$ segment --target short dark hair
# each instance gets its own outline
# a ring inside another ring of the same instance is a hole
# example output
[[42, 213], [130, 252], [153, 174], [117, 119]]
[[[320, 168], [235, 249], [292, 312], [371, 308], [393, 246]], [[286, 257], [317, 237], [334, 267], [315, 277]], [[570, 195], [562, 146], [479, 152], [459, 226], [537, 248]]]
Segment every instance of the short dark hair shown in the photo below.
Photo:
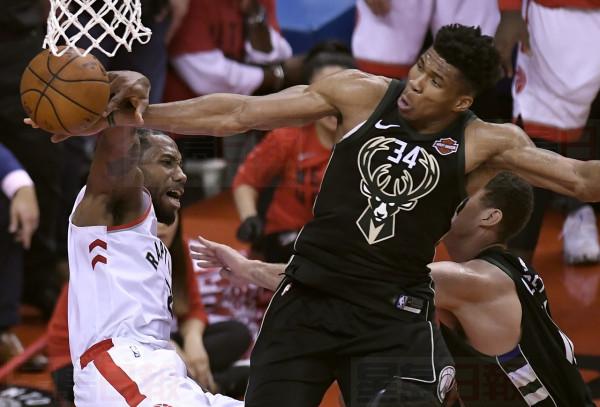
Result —
[[493, 37], [482, 35], [480, 27], [469, 27], [458, 24], [452, 24], [441, 27], [434, 39], [433, 48], [444, 60], [458, 69], [462, 74], [473, 93], [477, 94], [491, 87], [499, 80], [501, 71], [499, 54], [495, 47]]
[[140, 143], [140, 157], [143, 157], [144, 153], [152, 146], [152, 142], [150, 141], [150, 137], [155, 135], [160, 136], [169, 136], [164, 133], [159, 131], [154, 130], [145, 128], [136, 128], [136, 135], [138, 136]]
[[327, 66], [339, 66], [348, 69], [356, 68], [355, 61], [349, 48], [341, 42], [334, 40], [329, 40], [317, 44], [313, 47], [310, 50], [304, 58], [303, 65], [303, 77], [305, 83], [309, 83], [316, 71]]
[[504, 243], [521, 231], [525, 226], [529, 220], [533, 209], [533, 189], [526, 181], [510, 172], [501, 172], [486, 184], [484, 188], [485, 193], [482, 199], [483, 205], [488, 208], [496, 208], [502, 211], [503, 216], [498, 229], [498, 241]]

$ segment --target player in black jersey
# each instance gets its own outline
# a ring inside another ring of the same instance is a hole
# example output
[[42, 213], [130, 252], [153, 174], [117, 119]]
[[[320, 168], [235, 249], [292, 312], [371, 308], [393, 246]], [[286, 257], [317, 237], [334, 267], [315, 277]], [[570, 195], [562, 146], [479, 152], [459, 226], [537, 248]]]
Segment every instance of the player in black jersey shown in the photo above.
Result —
[[[430, 265], [436, 289], [435, 300], [446, 342], [455, 360], [460, 394], [463, 405], [469, 407], [513, 407], [526, 406], [590, 407], [594, 406], [577, 368], [572, 343], [552, 319], [542, 279], [532, 268], [506, 250], [506, 241], [525, 225], [532, 211], [532, 188], [520, 178], [510, 173], [504, 172], [496, 176], [462, 205], [458, 209], [451, 228], [444, 240], [451, 258], [458, 262], [437, 262]], [[250, 282], [273, 290], [283, 278], [284, 265], [247, 260], [229, 247], [202, 239], [203, 246], [193, 247], [194, 257], [211, 266], [225, 267], [224, 276], [243, 283]], [[372, 407], [401, 405], [404, 383], [393, 382], [372, 401]]]
[[453, 220], [452, 227], [444, 239], [449, 255], [456, 262], [439, 262], [429, 265], [436, 285], [435, 303], [439, 312], [444, 338], [455, 360], [460, 394], [464, 405], [468, 407], [534, 406], [539, 407], [594, 406], [576, 365], [572, 342], [552, 320], [543, 281], [530, 265], [507, 251], [507, 241], [525, 226], [531, 213], [533, 198], [531, 186], [510, 173], [501, 173], [468, 200]]
[[[143, 114], [144, 126], [177, 133], [227, 135], [258, 129], [305, 124], [325, 116], [337, 115], [340, 141], [336, 144], [314, 208], [314, 219], [305, 226], [296, 241], [294, 258], [286, 270], [289, 281], [281, 286], [268, 311], [251, 358], [251, 377], [245, 401], [249, 407], [279, 405], [298, 407], [317, 405], [330, 382], [337, 378], [348, 406], [361, 406], [394, 377], [400, 377], [432, 398], [433, 405], [442, 403], [448, 390], [445, 379], [451, 371], [451, 360], [435, 325], [432, 283], [427, 265], [432, 261], [436, 244], [449, 229], [454, 210], [465, 195], [466, 176], [473, 177], [483, 168], [514, 171], [537, 186], [591, 201], [600, 200], [600, 161], [574, 161], [534, 147], [528, 136], [513, 124], [491, 124], [478, 119], [468, 110], [477, 94], [495, 83], [500, 71], [498, 54], [490, 37], [482, 35], [478, 28], [453, 25], [441, 28], [430, 47], [410, 70], [406, 84], [350, 69], [311, 84], [260, 97], [218, 94], [183, 101], [149, 106]], [[126, 98], [140, 106], [148, 91], [136, 73], [115, 73], [113, 84], [115, 96], [110, 109], [119, 107]], [[140, 126], [134, 114], [124, 107], [97, 123], [90, 133], [110, 124]]]

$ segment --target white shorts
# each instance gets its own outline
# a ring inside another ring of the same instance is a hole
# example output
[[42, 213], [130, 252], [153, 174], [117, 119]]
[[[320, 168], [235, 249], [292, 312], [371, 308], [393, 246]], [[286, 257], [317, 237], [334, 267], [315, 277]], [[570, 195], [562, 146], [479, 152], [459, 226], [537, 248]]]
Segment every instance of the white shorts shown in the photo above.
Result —
[[426, 34], [430, 29], [434, 34], [444, 25], [456, 22], [467, 25], [480, 25], [484, 33], [488, 35], [494, 35], [500, 16], [496, 0], [394, 0], [390, 2], [391, 10], [386, 16], [380, 17], [374, 15], [366, 4], [364, 0], [357, 0], [357, 21], [352, 40], [352, 47], [353, 53], [357, 60], [359, 68], [377, 74], [389, 76], [406, 76], [409, 68], [414, 64], [423, 44]]
[[521, 116], [529, 136], [557, 139], [550, 134], [552, 129], [573, 130], [569, 132], [562, 132], [565, 142], [571, 138], [568, 133], [576, 137], [584, 126], [590, 111], [591, 104], [600, 88], [600, 54], [597, 43], [600, 38], [600, 9], [547, 8], [528, 0], [524, 7], [523, 12], [528, 25], [531, 49], [531, 55], [526, 55], [519, 49], [515, 79], [512, 90], [514, 102], [513, 117]]
[[116, 338], [103, 341], [89, 349], [74, 366], [74, 385], [75, 404], [79, 407], [124, 407], [128, 406], [151, 407], [187, 407], [194, 406], [239, 407], [243, 406], [243, 402], [220, 395], [213, 395], [204, 391], [191, 379], [187, 377], [185, 364], [173, 349], [155, 348], [132, 341]]

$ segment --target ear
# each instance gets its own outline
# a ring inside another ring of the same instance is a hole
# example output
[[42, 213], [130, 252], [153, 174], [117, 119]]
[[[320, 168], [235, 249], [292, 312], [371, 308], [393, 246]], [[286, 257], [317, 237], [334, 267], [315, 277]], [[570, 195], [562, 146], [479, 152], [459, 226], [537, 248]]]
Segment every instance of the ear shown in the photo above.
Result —
[[494, 208], [490, 208], [483, 211], [480, 221], [481, 225], [487, 227], [492, 227], [500, 223], [503, 217], [502, 211], [498, 209]]
[[463, 112], [469, 109], [473, 103], [474, 99], [473, 96], [469, 95], [460, 95], [456, 101], [456, 102], [453, 109], [455, 112]]

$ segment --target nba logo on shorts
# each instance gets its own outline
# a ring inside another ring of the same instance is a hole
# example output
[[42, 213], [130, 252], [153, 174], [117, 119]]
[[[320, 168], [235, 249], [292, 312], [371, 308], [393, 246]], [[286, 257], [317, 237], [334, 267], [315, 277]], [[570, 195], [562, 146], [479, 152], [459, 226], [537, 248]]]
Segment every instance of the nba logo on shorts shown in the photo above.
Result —
[[441, 371], [439, 375], [437, 393], [438, 399], [443, 403], [446, 396], [449, 391], [453, 388], [455, 381], [454, 382], [456, 372], [454, 366], [445, 366]]

